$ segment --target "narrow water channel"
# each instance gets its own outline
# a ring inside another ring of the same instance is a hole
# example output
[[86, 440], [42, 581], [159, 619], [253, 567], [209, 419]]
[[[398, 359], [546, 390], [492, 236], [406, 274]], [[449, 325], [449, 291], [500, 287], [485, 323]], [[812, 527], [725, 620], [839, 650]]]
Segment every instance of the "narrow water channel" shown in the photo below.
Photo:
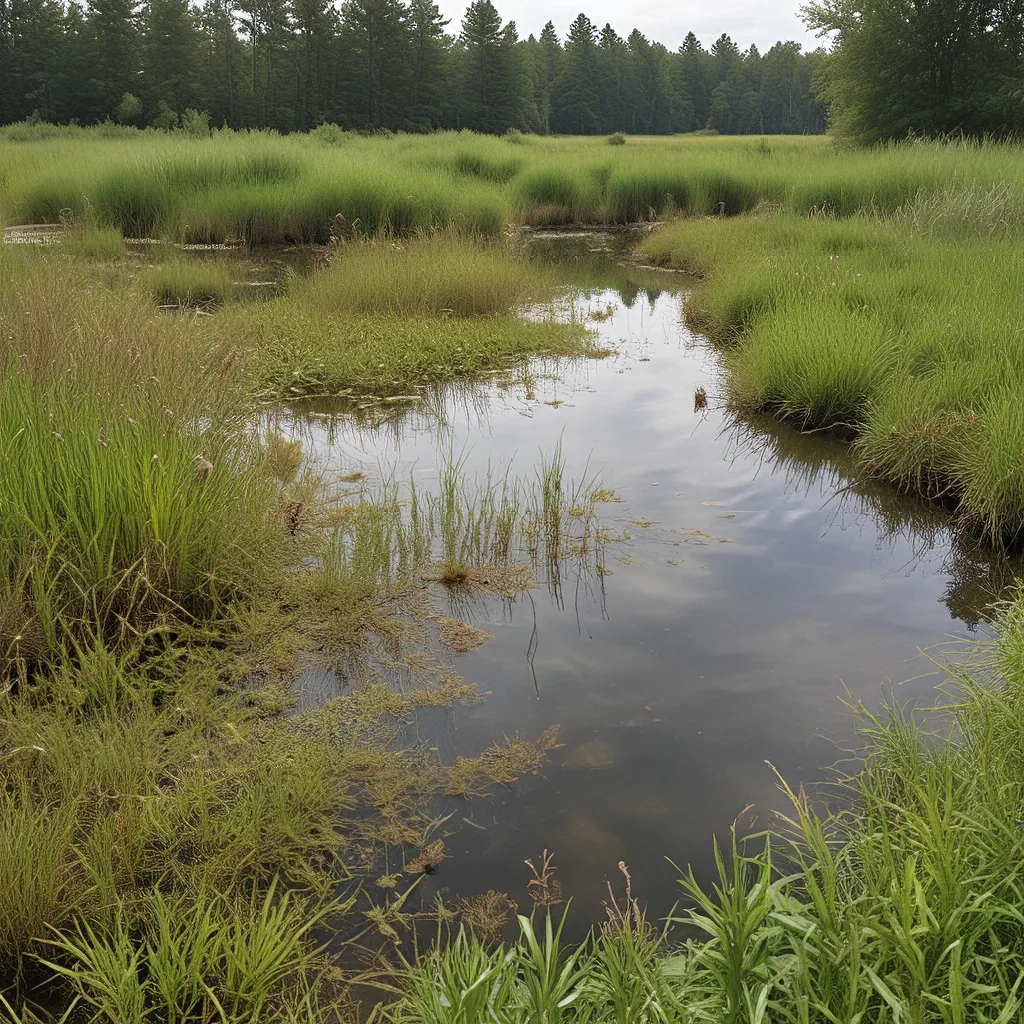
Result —
[[[726, 409], [719, 354], [683, 324], [686, 279], [625, 264], [614, 235], [536, 236], [529, 244], [563, 268], [567, 284], [581, 290], [574, 302], [615, 354], [556, 366], [536, 362], [515, 382], [492, 380], [444, 389], [430, 405], [367, 420], [334, 403], [309, 403], [283, 411], [275, 427], [299, 437], [327, 475], [394, 473], [429, 491], [451, 452], [461, 455], [470, 474], [511, 463], [513, 473], [532, 474], [541, 455], [560, 445], [568, 476], [597, 477], [622, 500], [603, 506], [623, 540], [609, 548], [605, 575], [563, 580], [559, 590], [540, 586], [516, 600], [452, 601], [450, 612], [487, 630], [494, 639], [455, 660], [458, 671], [490, 694], [481, 704], [419, 716], [413, 737], [449, 758], [476, 753], [504, 734], [534, 737], [558, 722], [560, 743], [545, 772], [487, 798], [451, 803], [445, 838], [452, 856], [419, 888], [419, 898], [503, 890], [525, 903], [526, 859], [552, 849], [564, 892], [574, 898], [573, 921], [580, 929], [603, 917], [602, 901], [622, 859], [652, 916], [666, 915], [678, 897], [676, 864], [707, 880], [713, 871], [712, 843], [749, 804], [743, 826], [785, 805], [768, 761], [794, 786], [819, 781], [852, 741], [852, 724], [842, 705], [845, 690], [874, 707], [890, 680], [900, 701], [930, 701], [941, 675], [921, 652], [985, 637], [985, 614], [1016, 568], [993, 555], [958, 545], [939, 510], [854, 479], [844, 447], [826, 436], [804, 436], [777, 423], [740, 420]], [[320, 681], [324, 696], [345, 691], [346, 679]], [[708, 408], [694, 408], [698, 387], [708, 395]]]

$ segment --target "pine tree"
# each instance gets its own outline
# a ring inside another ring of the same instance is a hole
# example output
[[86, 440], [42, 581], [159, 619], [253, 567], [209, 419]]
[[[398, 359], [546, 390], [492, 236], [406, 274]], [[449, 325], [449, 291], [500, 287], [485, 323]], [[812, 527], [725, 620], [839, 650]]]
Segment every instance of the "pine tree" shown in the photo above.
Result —
[[441, 125], [447, 63], [445, 29], [449, 21], [443, 18], [437, 5], [433, 0], [412, 0], [410, 8], [410, 22], [412, 49], [412, 66], [410, 99], [411, 109], [409, 117], [412, 127], [418, 130], [436, 129]]
[[343, 9], [345, 32], [349, 46], [348, 55], [350, 60], [347, 105], [351, 111], [350, 120], [358, 126], [376, 128], [384, 127], [393, 128], [406, 127], [409, 115], [407, 100], [410, 82], [409, 72], [413, 41], [409, 8], [400, 0], [349, 0]]
[[628, 132], [633, 130], [632, 110], [637, 99], [635, 85], [630, 76], [629, 53], [625, 42], [610, 25], [606, 24], [600, 34], [598, 45], [598, 105], [600, 113], [600, 132]]
[[671, 130], [673, 122], [673, 105], [668, 69], [668, 54], [664, 47], [651, 44], [642, 33], [634, 29], [628, 38], [630, 77], [633, 85], [632, 122], [631, 131], [646, 134], [662, 134]]
[[200, 31], [196, 15], [188, 0], [149, 0], [142, 14], [143, 33], [141, 82], [146, 108], [155, 112], [160, 102], [165, 102], [180, 117], [186, 107], [202, 107], [199, 77]]
[[300, 130], [308, 130], [324, 120], [331, 101], [333, 91], [332, 45], [337, 32], [337, 15], [329, 0], [290, 0], [289, 8], [290, 22], [295, 34], [295, 63], [297, 74], [295, 81], [295, 105], [294, 126]]
[[207, 0], [199, 15], [202, 34], [201, 89], [203, 98], [202, 107], [210, 112], [212, 122], [217, 125], [239, 126], [236, 109], [236, 97], [239, 90], [239, 76], [243, 73], [244, 59], [241, 42], [235, 32], [234, 19], [229, 0]]
[[695, 130], [706, 126], [710, 107], [709, 56], [694, 34], [689, 32], [678, 52], [676, 67], [677, 90], [689, 99], [691, 115], [688, 123], [682, 130]]
[[597, 82], [598, 75], [596, 31], [589, 19], [582, 12], [573, 22], [566, 40], [563, 70], [555, 84], [553, 95], [553, 120], [558, 130], [566, 133], [589, 134], [599, 131], [601, 126]]
[[537, 43], [534, 84], [535, 103], [541, 130], [544, 134], [549, 134], [551, 130], [552, 94], [554, 83], [560, 74], [563, 55], [562, 48], [552, 21], [549, 20], [544, 26]]
[[64, 11], [58, 0], [0, 0], [0, 122], [22, 119], [36, 110], [43, 119], [54, 119], [60, 115], [60, 84], [64, 42]]
[[[471, 0], [457, 38], [447, 35], [437, 0], [346, 0], [340, 13], [332, 0], [198, 0], [117, 0], [89, 0], [85, 11], [73, 0], [0, 0], [0, 121], [31, 116], [88, 122], [114, 117], [125, 123], [178, 124], [187, 107], [208, 112], [213, 125], [307, 130], [325, 118], [351, 127], [420, 130], [462, 126], [497, 134], [512, 128], [547, 133], [633, 132], [659, 134], [713, 125], [726, 132], [823, 131], [824, 107], [812, 92], [812, 80], [832, 58], [819, 51], [804, 55], [796, 44], [777, 44], [763, 59], [754, 46], [744, 53], [724, 34], [707, 53], [691, 32], [676, 54], [634, 30], [626, 41], [608, 24], [598, 33], [585, 13], [575, 18], [563, 47], [550, 20], [539, 35], [520, 40], [515, 22], [504, 23], [492, 0]], [[1011, 15], [1024, 0], [1000, 0], [1005, 12], [990, 18], [992, 48], [1020, 46], [1024, 27], [1013, 28]], [[1003, 65], [999, 70], [1004, 124], [1014, 103], [1019, 114], [1024, 94]], [[829, 0], [834, 15], [842, 4], [894, 5], [915, 0]], [[960, 0], [928, 0], [933, 21]]]
[[140, 38], [137, 0], [91, 0], [86, 13], [86, 48], [89, 60], [90, 76], [85, 84], [82, 111], [85, 120], [94, 121], [112, 118], [124, 94], [139, 92], [139, 68]]
[[708, 65], [710, 73], [710, 81], [712, 89], [729, 80], [733, 75], [737, 73], [742, 64], [743, 58], [738, 46], [733, 42], [729, 35], [722, 33], [711, 47]]
[[467, 9], [462, 24], [461, 40], [465, 55], [462, 88], [461, 119], [463, 126], [484, 132], [501, 133], [511, 127], [519, 127], [517, 110], [519, 97], [513, 95], [524, 86], [514, 54], [516, 40], [514, 26], [511, 34], [503, 29], [500, 16], [490, 0], [474, 0]]

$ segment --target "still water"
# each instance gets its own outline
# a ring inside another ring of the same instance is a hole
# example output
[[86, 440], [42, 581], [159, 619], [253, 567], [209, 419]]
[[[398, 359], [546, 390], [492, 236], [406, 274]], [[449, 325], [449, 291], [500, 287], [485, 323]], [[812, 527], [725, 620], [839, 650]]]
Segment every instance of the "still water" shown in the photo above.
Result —
[[[419, 717], [413, 735], [448, 759], [476, 753], [504, 735], [535, 737], [554, 722], [562, 727], [546, 771], [486, 798], [452, 802], [445, 831], [450, 857], [417, 891], [420, 899], [501, 889], [527, 905], [525, 860], [551, 849], [579, 929], [601, 918], [607, 880], [619, 881], [617, 863], [624, 860], [652, 917], [667, 914], [677, 897], [677, 868], [692, 864], [699, 880], [712, 875], [712, 843], [746, 807], [744, 828], [786, 806], [768, 761], [793, 785], [818, 782], [853, 740], [844, 691], [874, 707], [891, 680], [900, 701], [930, 701], [941, 675], [921, 652], [938, 653], [952, 642], [984, 638], [984, 611], [1013, 575], [1013, 566], [955, 542], [939, 510], [854, 480], [842, 445], [825, 436], [803, 436], [779, 423], [741, 420], [727, 410], [719, 353], [687, 329], [681, 316], [688, 280], [620, 262], [616, 237], [591, 234], [535, 237], [529, 244], [563, 267], [567, 282], [580, 288], [574, 304], [613, 352], [607, 359], [532, 365], [526, 376], [446, 389], [425, 406], [367, 419], [326, 402], [288, 409], [276, 428], [298, 435], [325, 474], [412, 475], [422, 490], [436, 485], [440, 465], [455, 451], [471, 474], [511, 463], [512, 473], [527, 474], [560, 442], [568, 476], [597, 477], [623, 501], [601, 507], [627, 540], [608, 549], [605, 576], [565, 581], [558, 593], [541, 585], [518, 599], [452, 603], [448, 611], [494, 634], [488, 644], [454, 659], [458, 672], [490, 694], [482, 703]], [[346, 679], [320, 680], [324, 696], [345, 691]], [[706, 389], [708, 408], [694, 410], [697, 388]]]

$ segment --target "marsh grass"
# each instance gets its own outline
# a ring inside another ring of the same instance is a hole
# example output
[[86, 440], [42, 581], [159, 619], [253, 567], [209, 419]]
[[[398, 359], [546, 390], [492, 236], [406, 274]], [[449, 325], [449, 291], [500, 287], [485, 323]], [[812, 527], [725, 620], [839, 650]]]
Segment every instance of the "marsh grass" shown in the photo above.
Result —
[[[1014, 144], [905, 143], [868, 151], [845, 151], [824, 138], [776, 138], [769, 149], [751, 138], [701, 137], [632, 140], [630, 145], [609, 145], [607, 139], [532, 139], [526, 146], [464, 132], [385, 138], [344, 137], [344, 161], [335, 145], [324, 145], [324, 131], [286, 137], [221, 131], [206, 139], [139, 133], [108, 137], [97, 131], [38, 133], [35, 141], [0, 140], [0, 218], [9, 223], [58, 222], [64, 214], [121, 230], [126, 237], [166, 237], [177, 241], [218, 242], [243, 239], [250, 244], [327, 242], [336, 229], [339, 214], [363, 234], [400, 236], [450, 228], [467, 233], [498, 235], [511, 219], [530, 225], [626, 223], [682, 214], [730, 216], [768, 206], [801, 214], [822, 213], [845, 217], [872, 210], [889, 214], [917, 203], [919, 220], [935, 196], [972, 189], [999, 205], [1001, 183], [1017, 179]], [[1014, 187], [1007, 209], [1019, 204], [1019, 191]]]
[[[689, 315], [728, 343], [736, 398], [744, 404], [857, 434], [856, 457], [877, 476], [958, 504], [961, 520], [992, 537], [1014, 539], [1024, 506], [1017, 217], [1014, 146], [912, 145], [840, 154], [820, 140], [777, 140], [768, 155], [746, 140], [531, 141], [522, 147], [474, 136], [344, 140], [345, 162], [321, 138], [111, 139], [78, 130], [23, 144], [0, 140], [0, 208], [6, 221], [78, 222], [80, 249], [0, 253], [0, 633], [6, 674], [0, 685], [0, 963], [4, 1012], [26, 1021], [51, 1016], [33, 999], [117, 1020], [324, 1021], [347, 1011], [345, 989], [310, 930], [355, 916], [331, 885], [387, 847], [426, 853], [436, 841], [432, 799], [477, 791], [539, 769], [555, 734], [510, 739], [454, 766], [399, 742], [407, 715], [480, 696], [442, 661], [419, 658], [433, 621], [424, 594], [517, 597], [531, 576], [558, 594], [566, 579], [600, 578], [609, 542], [595, 481], [569, 482], [557, 451], [529, 481], [499, 470], [470, 482], [456, 458], [431, 495], [393, 480], [329, 503], [288, 440], [261, 437], [248, 420], [254, 400], [309, 393], [398, 395], [531, 353], [577, 354], [589, 348], [581, 327], [517, 315], [519, 304], [549, 295], [546, 275], [476, 237], [501, 231], [511, 214], [534, 223], [627, 220], [695, 213], [649, 238], [650, 256], [707, 276]], [[841, 783], [831, 816], [797, 792], [761, 848], [726, 842], [711, 887], [682, 872], [695, 940], [677, 950], [631, 910], [577, 948], [567, 948], [556, 912], [520, 919], [519, 940], [498, 950], [463, 932], [409, 968], [394, 1020], [528, 1019], [816, 1024], [1016, 1022], [1021, 1012], [1022, 611], [1010, 605], [987, 663], [949, 687], [938, 736], [896, 703], [877, 716], [860, 707], [864, 765]], [[254, 312], [228, 302], [212, 317], [160, 315], [147, 286], [111, 263], [121, 234], [213, 241], [338, 241], [335, 266]], [[292, 685], [311, 660], [361, 683], [342, 698], [294, 713]], [[409, 891], [358, 915], [359, 926], [394, 941]]]
[[[54, 248], [44, 253], [0, 250], [0, 321], [6, 340], [0, 359], [0, 559], [0, 622], [4, 675], [0, 690], [0, 836], [0, 970], [6, 1010], [18, 1020], [48, 1019], [35, 986], [47, 991], [59, 1017], [74, 1002], [110, 1019], [325, 1020], [343, 1011], [347, 992], [309, 934], [312, 927], [345, 914], [347, 903], [333, 903], [327, 881], [351, 877], [342, 854], [356, 850], [369, 861], [388, 846], [424, 846], [431, 800], [444, 790], [448, 769], [427, 752], [399, 746], [400, 722], [419, 707], [447, 707], [479, 696], [447, 667], [408, 660], [423, 631], [380, 605], [381, 597], [431, 561], [441, 514], [433, 507], [415, 524], [407, 504], [379, 495], [348, 512], [332, 507], [302, 464], [301, 446], [251, 429], [246, 369], [210, 318], [176, 317], [157, 312], [145, 287], [118, 267], [97, 269]], [[280, 717], [296, 697], [290, 685], [311, 657], [338, 666], [373, 663], [359, 690], [329, 706]], [[477, 514], [456, 527], [460, 552], [478, 554], [468, 538], [484, 518]], [[409, 685], [397, 693], [380, 680], [404, 658]], [[480, 792], [497, 771], [481, 767], [470, 785]]]
[[528, 477], [514, 475], [511, 465], [489, 468], [483, 473], [470, 476], [465, 467], [465, 456], [449, 453], [440, 466], [437, 490], [421, 490], [411, 477], [407, 483], [386, 475], [383, 483], [361, 482], [359, 496], [330, 516], [329, 566], [354, 567], [378, 580], [400, 580], [411, 575], [472, 595], [489, 593], [512, 597], [539, 580], [557, 596], [565, 579], [592, 579], [603, 574], [609, 548], [619, 537], [599, 508], [607, 496], [596, 477], [569, 478], [558, 446], [549, 454], [541, 453], [540, 469]]
[[70, 227], [64, 231], [60, 240], [63, 251], [76, 259], [93, 262], [109, 263], [121, 259], [125, 253], [124, 239], [119, 229], [86, 224]]
[[[429, 752], [396, 746], [402, 720], [415, 709], [478, 700], [476, 690], [444, 666], [402, 659], [423, 644], [415, 612], [419, 571], [446, 549], [489, 565], [523, 556], [522, 525], [536, 518], [531, 501], [551, 520], [553, 502], [582, 492], [565, 480], [557, 457], [548, 465], [546, 498], [503, 473], [481, 487], [453, 463], [444, 495], [429, 497], [388, 484], [342, 508], [319, 502], [317, 487], [297, 471], [295, 446], [272, 434], [261, 464], [280, 468], [277, 478], [312, 506], [308, 527], [297, 535], [273, 585], [176, 623], [171, 644], [160, 642], [162, 633], [57, 641], [47, 663], [0, 693], [0, 748], [6, 788], [0, 794], [0, 849], [7, 865], [0, 903], [0, 963], [11, 978], [10, 998], [32, 1001], [31, 978], [64, 979], [72, 997], [113, 1019], [253, 1020], [253, 1016], [313, 1013], [317, 1020], [342, 1011], [345, 997], [310, 934], [319, 923], [344, 918], [352, 904], [331, 900], [329, 879], [349, 878], [345, 853], [426, 845], [431, 801], [437, 794], [468, 795], [539, 770], [557, 737], [552, 729], [533, 742], [516, 735], [448, 768]], [[331, 662], [387, 667], [408, 664], [410, 685], [397, 690], [362, 673], [360, 688], [323, 706], [282, 719], [277, 715], [293, 698], [286, 685], [309, 656]], [[384, 592], [393, 596], [392, 611], [379, 605]], [[378, 922], [383, 934], [396, 923], [386, 916]], [[103, 453], [121, 441], [110, 431]]]
[[[215, 614], [256, 587], [273, 542], [262, 521], [270, 497], [253, 448], [231, 432], [235, 414], [231, 366], [215, 344], [204, 348], [193, 325], [160, 322], [136, 295], [85, 287], [85, 274], [54, 257], [30, 258], [4, 251], [0, 255], [8, 272], [0, 285], [0, 325], [8, 338], [0, 366], [1, 449], [0, 498], [5, 529], [0, 534], [2, 647], [4, 656], [37, 658], [63, 644], [100, 638], [129, 640], [157, 627]], [[204, 476], [198, 472], [200, 457], [213, 466]]]
[[146, 276], [146, 284], [159, 305], [186, 309], [218, 306], [240, 293], [240, 286], [234, 281], [231, 266], [221, 261], [199, 261], [179, 258], [163, 262], [149, 271]]
[[523, 256], [513, 256], [505, 245], [483, 243], [453, 235], [435, 234], [399, 241], [363, 241], [339, 246], [328, 270], [295, 282], [290, 295], [295, 302], [329, 314], [452, 317], [467, 317], [506, 314], [525, 304], [552, 298], [559, 285], [549, 269]]
[[243, 313], [232, 314], [227, 333], [247, 348], [253, 391], [263, 400], [322, 395], [379, 396], [387, 398], [398, 395], [414, 398], [432, 384], [520, 363], [528, 356], [596, 356], [604, 354], [581, 324], [529, 320], [515, 314], [444, 321], [429, 317], [365, 316], [320, 316], [293, 303], [281, 302], [266, 308], [255, 322]]
[[[566, 356], [603, 354], [581, 322], [558, 316], [539, 305], [553, 296], [556, 287], [550, 271], [498, 244], [444, 234], [399, 241], [365, 240], [338, 245], [331, 266], [307, 277], [291, 279], [286, 294], [255, 312], [239, 308], [224, 311], [220, 325], [222, 335], [248, 354], [253, 390], [263, 398], [340, 394], [414, 397], [432, 383], [520, 362], [528, 355]], [[524, 306], [533, 303], [534, 315], [525, 315]]]
[[860, 469], [953, 507], [958, 522], [996, 544], [1017, 545], [1024, 529], [1023, 433], [1014, 397], [1024, 381], [1017, 308], [1024, 276], [1008, 184], [993, 191], [945, 192], [898, 208], [892, 217], [864, 216], [845, 220], [777, 215], [670, 225], [641, 246], [650, 257], [704, 276], [687, 312], [696, 326], [726, 343], [731, 400], [737, 407], [772, 411], [807, 429], [840, 427], [853, 440]]

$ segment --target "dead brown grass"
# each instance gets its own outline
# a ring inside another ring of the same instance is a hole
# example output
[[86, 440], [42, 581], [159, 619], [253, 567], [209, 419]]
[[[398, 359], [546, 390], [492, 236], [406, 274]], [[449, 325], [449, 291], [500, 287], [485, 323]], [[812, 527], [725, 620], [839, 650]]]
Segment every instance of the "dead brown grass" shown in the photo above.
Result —
[[447, 795], [466, 796], [478, 790], [482, 783], [489, 782], [502, 785], [510, 785], [523, 775], [539, 773], [547, 758], [548, 753], [559, 746], [558, 739], [559, 725], [552, 725], [534, 742], [523, 739], [517, 733], [496, 743], [474, 758], [458, 757], [454, 765], [448, 772], [444, 791]]

